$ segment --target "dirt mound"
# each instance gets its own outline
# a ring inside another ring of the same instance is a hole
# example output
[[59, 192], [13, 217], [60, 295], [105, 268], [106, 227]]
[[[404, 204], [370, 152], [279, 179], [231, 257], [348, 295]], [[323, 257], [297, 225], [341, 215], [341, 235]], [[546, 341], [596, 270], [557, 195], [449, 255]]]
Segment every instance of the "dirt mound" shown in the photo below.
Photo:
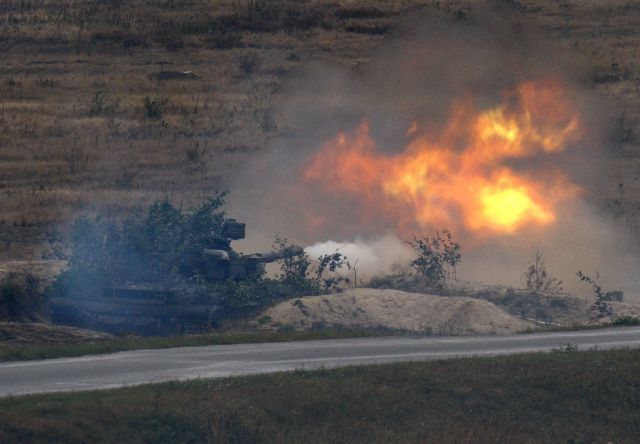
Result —
[[299, 330], [328, 327], [383, 329], [443, 335], [488, 334], [512, 334], [532, 328], [532, 324], [508, 314], [490, 302], [466, 297], [447, 297], [405, 292], [397, 290], [360, 288], [330, 295], [304, 297], [290, 301], [283, 302], [266, 310], [259, 318], [257, 324], [259, 328], [280, 328], [287, 326]]
[[33, 344], [51, 344], [62, 343], [67, 344], [74, 343], [99, 341], [111, 338], [109, 334], [71, 327], [45, 324], [41, 323], [26, 323], [0, 322], [0, 346], [15, 346]]

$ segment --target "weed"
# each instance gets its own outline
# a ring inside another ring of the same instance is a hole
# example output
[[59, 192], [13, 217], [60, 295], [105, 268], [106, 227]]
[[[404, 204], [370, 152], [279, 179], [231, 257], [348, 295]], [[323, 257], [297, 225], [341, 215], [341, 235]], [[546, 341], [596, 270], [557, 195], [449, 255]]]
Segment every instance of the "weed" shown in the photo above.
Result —
[[143, 113], [145, 118], [152, 120], [161, 120], [166, 107], [168, 100], [166, 99], [158, 99], [152, 100], [148, 97], [145, 96], [143, 104]]
[[596, 298], [595, 302], [592, 304], [591, 309], [596, 312], [598, 317], [610, 317], [613, 321], [614, 317], [614, 309], [606, 302], [616, 298], [623, 299], [623, 294], [621, 291], [603, 292], [602, 288], [598, 283], [600, 275], [597, 271], [594, 279], [578, 270], [577, 275], [579, 280], [591, 286], [593, 292]]
[[523, 275], [523, 279], [525, 283], [525, 288], [530, 291], [539, 292], [556, 292], [562, 290], [562, 281], [559, 280], [549, 275], [547, 271], [545, 262], [542, 251], [536, 249], [535, 252], [534, 260], [528, 267]]
[[254, 73], [259, 65], [259, 59], [257, 55], [253, 53], [246, 53], [237, 58], [238, 65], [240, 72], [243, 76], [248, 76]]
[[263, 315], [265, 316], [261, 316], [258, 320], [258, 323], [261, 325], [267, 324], [271, 322], [272, 322], [272, 317], [267, 315]]
[[97, 91], [91, 100], [90, 105], [89, 112], [89, 116], [93, 117], [96, 116], [106, 116], [115, 114], [117, 112], [119, 104], [118, 101], [111, 101], [107, 99], [106, 93], [102, 91]]
[[636, 326], [640, 325], [640, 318], [636, 316], [616, 316], [613, 320], [613, 325], [620, 326]]
[[76, 174], [81, 172], [85, 170], [90, 160], [90, 152], [76, 142], [75, 144], [67, 149], [64, 155], [64, 158], [68, 166], [70, 174]]
[[577, 352], [579, 348], [576, 344], [566, 343], [557, 348], [552, 349], [553, 352], [569, 353], [573, 352]]

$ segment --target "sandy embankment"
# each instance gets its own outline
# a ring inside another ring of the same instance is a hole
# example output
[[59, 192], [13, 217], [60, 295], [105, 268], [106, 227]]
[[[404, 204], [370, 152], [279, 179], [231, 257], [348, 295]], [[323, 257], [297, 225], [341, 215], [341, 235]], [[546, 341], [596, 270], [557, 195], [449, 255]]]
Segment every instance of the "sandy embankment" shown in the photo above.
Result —
[[517, 333], [532, 328], [532, 323], [517, 318], [507, 313], [490, 302], [466, 297], [448, 297], [404, 292], [399, 290], [359, 288], [337, 294], [305, 297], [280, 303], [268, 309], [258, 317], [262, 322], [255, 322], [259, 328], [273, 329], [289, 326], [297, 330], [306, 330], [322, 327], [331, 327], [383, 329], [442, 335], [499, 334]]

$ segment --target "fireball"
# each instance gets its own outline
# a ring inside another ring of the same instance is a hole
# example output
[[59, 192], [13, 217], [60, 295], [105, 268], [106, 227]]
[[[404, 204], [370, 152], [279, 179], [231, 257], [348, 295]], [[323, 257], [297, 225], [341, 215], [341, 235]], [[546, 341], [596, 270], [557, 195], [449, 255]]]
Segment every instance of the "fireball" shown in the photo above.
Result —
[[371, 135], [370, 124], [365, 120], [352, 130], [341, 132], [325, 144], [309, 159], [302, 172], [302, 182], [315, 186], [321, 193], [339, 198], [344, 195], [354, 197], [360, 203], [358, 211], [392, 215], [399, 233], [411, 228], [449, 227], [478, 235], [511, 234], [530, 226], [546, 226], [555, 222], [560, 204], [580, 194], [580, 188], [569, 181], [562, 171], [547, 171], [539, 175], [534, 168], [516, 168], [511, 165], [516, 160], [533, 165], [541, 158], [553, 156], [573, 146], [582, 134], [579, 116], [570, 103], [560, 81], [545, 80], [526, 82], [503, 94], [503, 101], [493, 108], [478, 110], [471, 98], [460, 99], [452, 106], [449, 122], [437, 131], [421, 129], [430, 127], [413, 120], [406, 132], [407, 144], [391, 156], [380, 149]]

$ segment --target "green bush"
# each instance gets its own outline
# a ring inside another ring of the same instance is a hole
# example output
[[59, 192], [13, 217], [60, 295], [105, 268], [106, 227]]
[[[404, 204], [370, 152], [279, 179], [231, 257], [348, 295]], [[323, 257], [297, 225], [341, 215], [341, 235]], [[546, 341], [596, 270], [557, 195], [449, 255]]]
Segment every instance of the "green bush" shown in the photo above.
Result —
[[[71, 240], [72, 253], [67, 266], [50, 288], [51, 295], [82, 298], [101, 294], [107, 287], [125, 285], [129, 283], [151, 283], [167, 289], [183, 302], [208, 303], [220, 303], [228, 312], [258, 308], [279, 299], [339, 290], [350, 281], [337, 272], [344, 266], [350, 266], [344, 256], [339, 252], [319, 258], [319, 265], [314, 268], [306, 254], [280, 260], [281, 270], [275, 277], [268, 277], [262, 272], [241, 280], [229, 279], [223, 282], [213, 282], [206, 279], [204, 250], [213, 247], [211, 240], [222, 236], [223, 227], [227, 219], [221, 208], [227, 193], [221, 193], [208, 200], [191, 212], [183, 212], [167, 201], [153, 203], [145, 215], [139, 215], [120, 221], [101, 215], [94, 218], [82, 217], [73, 226]], [[277, 238], [274, 247], [280, 249], [290, 247], [286, 239]]]
[[430, 236], [416, 237], [411, 241], [406, 242], [414, 251], [417, 255], [407, 264], [398, 264], [394, 266], [391, 273], [383, 276], [372, 277], [366, 285], [372, 288], [389, 288], [414, 292], [423, 292], [427, 291], [439, 294], [448, 293], [448, 282], [451, 278], [455, 278], [456, 266], [461, 262], [461, 245], [455, 241], [450, 231], [443, 229]]
[[125, 284], [129, 282], [154, 282], [195, 297], [209, 292], [204, 283], [204, 272], [196, 265], [202, 262], [204, 249], [209, 248], [212, 235], [221, 235], [226, 218], [220, 208], [224, 203], [225, 193], [220, 193], [188, 213], [174, 207], [167, 201], [160, 201], [153, 204], [144, 216], [133, 216], [120, 222], [101, 214], [93, 218], [83, 217], [77, 220], [72, 229], [71, 242], [72, 252], [67, 267], [57, 278], [52, 287], [53, 294], [74, 297], [83, 297], [101, 292], [107, 286]]
[[425, 236], [421, 238], [415, 237], [413, 241], [408, 241], [407, 244], [411, 246], [417, 254], [417, 257], [411, 260], [409, 264], [428, 287], [438, 290], [445, 289], [447, 279], [455, 275], [455, 267], [461, 261], [460, 245], [454, 241], [451, 233], [446, 229], [435, 232], [431, 237]]

